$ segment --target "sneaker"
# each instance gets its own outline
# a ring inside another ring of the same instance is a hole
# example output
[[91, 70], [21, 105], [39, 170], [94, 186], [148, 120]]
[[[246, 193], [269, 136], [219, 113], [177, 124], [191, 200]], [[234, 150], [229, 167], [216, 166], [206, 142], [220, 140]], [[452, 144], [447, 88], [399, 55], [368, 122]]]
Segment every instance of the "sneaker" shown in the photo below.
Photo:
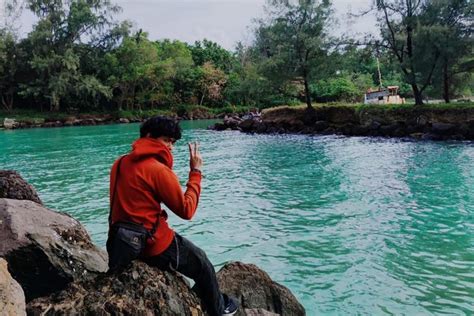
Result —
[[222, 316], [227, 316], [234, 315], [237, 311], [239, 306], [238, 305], [237, 301], [233, 298], [230, 297], [225, 294], [223, 294], [224, 301], [225, 307]]

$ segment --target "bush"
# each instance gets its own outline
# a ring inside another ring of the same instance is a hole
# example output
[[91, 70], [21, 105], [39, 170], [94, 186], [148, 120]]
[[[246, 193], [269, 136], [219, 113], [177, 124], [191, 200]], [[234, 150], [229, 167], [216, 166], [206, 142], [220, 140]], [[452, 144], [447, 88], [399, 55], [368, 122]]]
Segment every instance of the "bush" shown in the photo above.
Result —
[[362, 98], [363, 94], [356, 86], [353, 81], [346, 77], [341, 77], [337, 78], [333, 78], [325, 80], [321, 80], [314, 84], [310, 85], [310, 89], [313, 99], [319, 102], [333, 102], [337, 101], [354, 102], [358, 101]]

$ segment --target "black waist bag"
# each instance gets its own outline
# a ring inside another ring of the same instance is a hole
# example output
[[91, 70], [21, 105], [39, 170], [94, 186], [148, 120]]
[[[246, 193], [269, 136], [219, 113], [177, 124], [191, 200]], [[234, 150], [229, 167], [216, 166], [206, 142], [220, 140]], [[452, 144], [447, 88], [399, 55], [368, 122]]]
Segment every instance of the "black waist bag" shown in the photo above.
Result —
[[116, 222], [110, 228], [106, 246], [109, 257], [109, 270], [115, 271], [125, 267], [133, 260], [139, 258], [145, 248], [148, 238], [152, 238], [149, 231], [141, 225], [128, 222]]

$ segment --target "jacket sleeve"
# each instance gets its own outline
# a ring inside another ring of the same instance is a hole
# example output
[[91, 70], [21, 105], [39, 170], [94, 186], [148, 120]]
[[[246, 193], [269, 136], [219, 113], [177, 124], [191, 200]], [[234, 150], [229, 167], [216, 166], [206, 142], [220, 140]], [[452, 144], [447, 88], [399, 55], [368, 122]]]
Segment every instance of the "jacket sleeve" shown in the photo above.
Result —
[[167, 207], [181, 218], [189, 220], [194, 216], [198, 205], [201, 188], [201, 174], [192, 170], [189, 174], [189, 179], [186, 185], [187, 189], [183, 194], [183, 192], [177, 176], [170, 168], [162, 168], [155, 179], [155, 188], [160, 199]]

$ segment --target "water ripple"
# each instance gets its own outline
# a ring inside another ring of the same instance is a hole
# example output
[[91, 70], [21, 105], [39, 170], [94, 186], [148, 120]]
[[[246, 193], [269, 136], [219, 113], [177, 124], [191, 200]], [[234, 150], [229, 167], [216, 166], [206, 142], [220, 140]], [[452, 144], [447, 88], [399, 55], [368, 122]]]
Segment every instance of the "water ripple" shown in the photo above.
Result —
[[[467, 142], [418, 142], [377, 138], [287, 135], [247, 135], [231, 131], [218, 133], [204, 129], [211, 122], [185, 122], [182, 145], [175, 148], [175, 170], [184, 185], [187, 176], [188, 160], [185, 142], [196, 139], [200, 140], [205, 163], [202, 195], [197, 214], [191, 222], [182, 221], [170, 213], [170, 224], [205, 250], [218, 268], [229, 260], [240, 260], [260, 265], [277, 281], [289, 287], [303, 303], [309, 315], [378, 315], [471, 314], [474, 309], [474, 159], [474, 144]], [[0, 133], [0, 169], [16, 169], [37, 188], [46, 205], [69, 213], [83, 222], [96, 242], [103, 246], [106, 238], [108, 207], [108, 177], [110, 166], [117, 156], [126, 153], [137, 134], [138, 125], [124, 125], [7, 131]]]

